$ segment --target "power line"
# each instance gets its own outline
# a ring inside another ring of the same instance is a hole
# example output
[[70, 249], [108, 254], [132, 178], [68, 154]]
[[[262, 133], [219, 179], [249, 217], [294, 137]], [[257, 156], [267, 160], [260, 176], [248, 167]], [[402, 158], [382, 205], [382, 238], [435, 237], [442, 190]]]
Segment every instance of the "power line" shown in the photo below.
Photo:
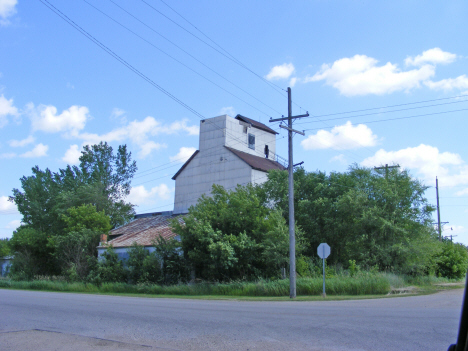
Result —
[[[185, 31], [212, 49], [230, 60], [254, 75], [283, 96], [284, 89], [273, 83], [267, 80], [252, 70], [240, 61], [230, 54], [226, 54], [212, 45], [208, 43], [196, 35], [167, 16], [144, 0], [140, 0], [144, 3], [149, 7], [173, 23], [177, 26]], [[114, 0], [108, 0], [113, 1]]]
[[[235, 87], [251, 97], [263, 105], [269, 108], [279, 114], [281, 113], [272, 107], [259, 99], [241, 87], [225, 77], [218, 72], [213, 69], [190, 53], [168, 38], [157, 31], [124, 8], [112, 0], [108, 0], [111, 2], [117, 7], [133, 18], [140, 23], [183, 52], [190, 57], [215, 74]], [[82, 0], [104, 15], [121, 26], [163, 53], [184, 66], [222, 89], [237, 98], [246, 103], [250, 106], [268, 116], [268, 114], [251, 105], [210, 80], [167, 53], [139, 35], [104, 12], [88, 2], [87, 0]]]
[[[371, 113], [356, 115], [341, 117], [333, 118], [325, 120], [325, 121], [330, 121], [334, 120], [347, 119], [358, 117], [373, 115], [390, 113], [397, 112], [405, 111], [409, 110], [425, 108], [439, 106], [458, 103], [468, 102], [468, 100], [463, 100], [461, 101], [456, 101], [438, 104], [414, 107], [401, 109], [386, 111], [382, 111]], [[317, 121], [310, 121], [312, 122], [308, 122], [298, 123], [299, 124], [305, 124], [316, 123]], [[316, 118], [321, 116], [311, 116]], [[345, 114], [345, 112], [341, 113], [338, 114]], [[320, 120], [318, 121], [323, 122], [324, 120]]]
[[[359, 122], [354, 123], [357, 124], [367, 124], [384, 122], [398, 120], [408, 119], [412, 118], [429, 116], [436, 115], [451, 113], [456, 112], [467, 111], [468, 109], [468, 108], [464, 109], [446, 111], [431, 113], [416, 115], [402, 117], [379, 120]], [[310, 131], [322, 129], [323, 128], [314, 128], [310, 129], [305, 129], [305, 131]]]

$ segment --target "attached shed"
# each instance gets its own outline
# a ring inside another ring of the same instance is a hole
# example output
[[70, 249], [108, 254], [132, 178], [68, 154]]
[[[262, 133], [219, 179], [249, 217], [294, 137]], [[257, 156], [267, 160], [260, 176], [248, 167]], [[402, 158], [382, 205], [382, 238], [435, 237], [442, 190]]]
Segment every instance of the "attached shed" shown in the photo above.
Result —
[[98, 256], [101, 256], [106, 250], [108, 246], [112, 246], [121, 260], [128, 259], [128, 251], [134, 243], [145, 247], [150, 252], [155, 251], [154, 242], [159, 238], [180, 240], [179, 236], [170, 229], [171, 221], [175, 219], [183, 224], [183, 216], [179, 215], [174, 215], [171, 210], [166, 212], [152, 213], [136, 215], [133, 221], [121, 227], [114, 229], [109, 232], [109, 241], [100, 244], [98, 248]]

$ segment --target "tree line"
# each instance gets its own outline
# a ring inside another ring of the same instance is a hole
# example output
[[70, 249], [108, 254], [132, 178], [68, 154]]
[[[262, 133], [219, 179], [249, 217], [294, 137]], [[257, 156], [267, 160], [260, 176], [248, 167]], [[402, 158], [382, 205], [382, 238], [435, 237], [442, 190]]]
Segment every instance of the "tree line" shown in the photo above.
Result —
[[[120, 146], [115, 154], [107, 142], [83, 148], [79, 166], [69, 166], [55, 173], [34, 167], [31, 176], [21, 177], [21, 189], [14, 189], [11, 198], [23, 216], [23, 225], [14, 232], [12, 239], [0, 244], [2, 252], [15, 254], [10, 276], [27, 280], [40, 275], [59, 275], [74, 281], [172, 284], [195, 279], [227, 282], [235, 280], [278, 279], [289, 270], [288, 198], [287, 171], [270, 171], [267, 182], [261, 185], [238, 186], [234, 191], [214, 184], [211, 195], [201, 197], [196, 206], [191, 207], [182, 224], [175, 220], [171, 227], [181, 241], [155, 240], [153, 253], [135, 244], [129, 251], [129, 260], [122, 262], [110, 246], [101, 259], [97, 259], [99, 235], [130, 221], [135, 214], [133, 205], [124, 201], [131, 189], [131, 180], [137, 168], [125, 146]], [[345, 172], [307, 172], [302, 167], [294, 171], [295, 193], [297, 274], [310, 277], [320, 271], [316, 248], [321, 242], [327, 242], [333, 250], [327, 261], [328, 267], [356, 272], [357, 268], [413, 275], [438, 275], [453, 278], [461, 278], [468, 267], [468, 254], [465, 246], [439, 240], [431, 222], [435, 208], [425, 198], [426, 186], [405, 171], [391, 170], [386, 174], [378, 170], [353, 165]]]

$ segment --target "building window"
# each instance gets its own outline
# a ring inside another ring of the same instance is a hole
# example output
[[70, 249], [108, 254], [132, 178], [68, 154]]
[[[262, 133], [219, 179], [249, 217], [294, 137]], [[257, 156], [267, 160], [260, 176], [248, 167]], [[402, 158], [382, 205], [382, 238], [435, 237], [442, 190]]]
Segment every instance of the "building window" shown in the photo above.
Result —
[[246, 134], [247, 134], [247, 130], [248, 130], [247, 126], [243, 126], [243, 133]]
[[270, 157], [269, 156], [269, 149], [268, 145], [265, 145], [264, 151], [265, 157], [266, 158]]
[[248, 147], [254, 150], [255, 150], [255, 135], [251, 134], [248, 134]]

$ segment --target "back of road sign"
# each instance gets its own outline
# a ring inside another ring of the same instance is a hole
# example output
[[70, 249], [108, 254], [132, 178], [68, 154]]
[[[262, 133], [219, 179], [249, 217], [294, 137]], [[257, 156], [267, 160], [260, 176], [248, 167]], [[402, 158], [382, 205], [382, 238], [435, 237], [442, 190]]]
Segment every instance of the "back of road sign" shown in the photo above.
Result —
[[318, 246], [317, 250], [318, 256], [323, 259], [326, 259], [330, 254], [330, 246], [326, 243], [322, 243]]

